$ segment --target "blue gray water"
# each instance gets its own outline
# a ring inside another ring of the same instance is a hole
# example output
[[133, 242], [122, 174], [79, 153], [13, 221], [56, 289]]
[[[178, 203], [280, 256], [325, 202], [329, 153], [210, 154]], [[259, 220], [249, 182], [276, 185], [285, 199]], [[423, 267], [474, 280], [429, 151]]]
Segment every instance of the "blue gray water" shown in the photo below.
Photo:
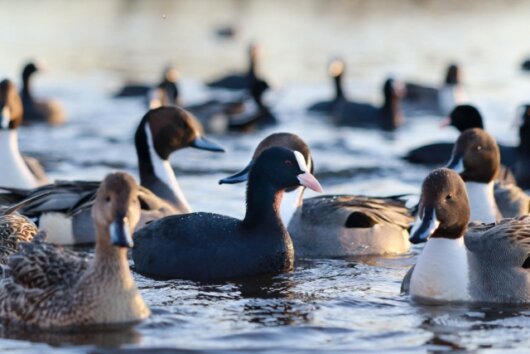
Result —
[[[308, 116], [303, 109], [309, 102], [332, 95], [325, 68], [330, 55], [341, 55], [347, 63], [347, 87], [350, 97], [379, 103], [379, 86], [388, 74], [433, 83], [440, 82], [445, 64], [456, 59], [464, 68], [467, 94], [483, 111], [487, 128], [504, 144], [516, 144], [516, 105], [530, 98], [530, 77], [517, 70], [521, 59], [529, 55], [530, 5], [527, 1], [448, 1], [288, 1], [112, 1], [72, 2], [58, 1], [0, 1], [0, 75], [16, 78], [24, 60], [34, 57], [45, 58], [49, 70], [35, 80], [38, 95], [60, 98], [67, 108], [71, 122], [58, 128], [35, 126], [19, 131], [23, 151], [41, 157], [52, 179], [99, 179], [112, 170], [126, 170], [136, 175], [136, 159], [131, 136], [145, 110], [142, 100], [112, 100], [109, 95], [125, 80], [156, 81], [164, 64], [174, 61], [183, 73], [183, 100], [190, 104], [209, 96], [199, 82], [245, 64], [244, 51], [249, 40], [259, 40], [263, 47], [262, 73], [273, 81], [276, 89], [266, 96], [282, 123], [276, 128], [246, 136], [213, 136], [229, 150], [223, 155], [194, 150], [179, 151], [170, 158], [179, 180], [194, 210], [211, 211], [241, 217], [244, 211], [244, 186], [218, 185], [216, 180], [243, 167], [257, 143], [273, 131], [289, 131], [301, 135], [312, 147], [317, 173], [327, 193], [353, 193], [375, 195], [417, 192], [428, 169], [409, 165], [399, 157], [410, 148], [434, 140], [454, 140], [457, 134], [449, 129], [438, 129], [438, 118], [425, 116], [411, 120], [395, 134], [331, 127], [325, 117]], [[127, 331], [73, 334], [26, 333], [0, 328], [0, 352], [39, 353], [53, 349], [66, 353], [97, 352], [106, 348], [175, 348], [211, 352], [253, 351], [270, 353], [291, 352], [442, 352], [447, 351], [500, 352], [525, 352], [529, 346], [530, 312], [527, 308], [477, 308], [446, 306], [427, 307], [415, 305], [399, 294], [400, 280], [419, 251], [401, 257], [301, 260], [293, 273], [241, 282], [202, 284], [186, 281], [153, 281], [136, 275], [141, 291], [154, 314], [149, 320]], [[232, 40], [216, 38], [214, 29], [233, 23], [238, 35]]]

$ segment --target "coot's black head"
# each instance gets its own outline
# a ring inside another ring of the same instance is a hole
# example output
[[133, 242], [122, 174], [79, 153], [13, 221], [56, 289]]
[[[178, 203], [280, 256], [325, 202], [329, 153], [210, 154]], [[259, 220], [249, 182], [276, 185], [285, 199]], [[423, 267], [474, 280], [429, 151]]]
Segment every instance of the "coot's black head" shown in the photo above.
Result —
[[14, 84], [10, 80], [6, 79], [0, 82], [0, 130], [11, 129], [15, 129], [22, 123], [23, 110], [23, 106], [19, 95]]
[[248, 180], [248, 174], [253, 163], [262, 152], [270, 147], [277, 146], [283, 147], [294, 151], [298, 151], [302, 154], [310, 172], [313, 173], [313, 163], [308, 145], [296, 134], [281, 132], [283, 133], [274, 133], [268, 136], [259, 143], [255, 150], [251, 160], [247, 166], [242, 170], [231, 176], [225, 178], [219, 181], [219, 184], [231, 184], [243, 182]]
[[457, 128], [461, 132], [468, 129], [475, 128], [484, 128], [483, 123], [482, 116], [476, 107], [467, 104], [465, 105], [459, 105], [452, 110], [446, 123]]
[[329, 75], [333, 77], [338, 77], [343, 75], [345, 71], [345, 62], [340, 58], [334, 58], [330, 63], [328, 69]]
[[33, 62], [29, 62], [31, 63], [26, 64], [23, 69], [22, 74], [23, 81], [26, 81], [31, 75], [39, 70], [39, 65]]
[[460, 83], [461, 79], [461, 71], [458, 65], [454, 63], [453, 63], [448, 66], [446, 75], [445, 82], [448, 85], [456, 85]]
[[459, 173], [463, 180], [467, 181], [483, 183], [488, 183], [494, 179], [497, 174], [500, 167], [500, 154], [498, 146], [495, 139], [483, 129], [477, 128], [465, 130], [458, 138], [454, 146], [451, 159], [447, 167], [452, 169]]
[[283, 190], [300, 186], [304, 186], [318, 192], [322, 192], [322, 188], [316, 178], [310, 173], [305, 160], [303, 156], [300, 152], [277, 146], [273, 146], [268, 148], [261, 152], [252, 165], [249, 176], [249, 180], [259, 177], [264, 178], [278, 190]]
[[470, 207], [465, 185], [460, 176], [454, 171], [445, 168], [441, 168], [433, 171], [427, 176], [423, 183], [417, 220], [411, 231], [410, 241], [413, 243], [425, 242], [428, 237], [440, 237], [454, 239], [461, 237], [466, 229], [470, 218]]
[[142, 141], [146, 139], [146, 129], [149, 129], [149, 133], [156, 152], [162, 159], [167, 160], [172, 152], [182, 148], [189, 147], [217, 152], [225, 152], [224, 148], [204, 137], [202, 125], [191, 113], [177, 106], [168, 106], [149, 110], [144, 116], [137, 130], [135, 137], [136, 145], [141, 145]]

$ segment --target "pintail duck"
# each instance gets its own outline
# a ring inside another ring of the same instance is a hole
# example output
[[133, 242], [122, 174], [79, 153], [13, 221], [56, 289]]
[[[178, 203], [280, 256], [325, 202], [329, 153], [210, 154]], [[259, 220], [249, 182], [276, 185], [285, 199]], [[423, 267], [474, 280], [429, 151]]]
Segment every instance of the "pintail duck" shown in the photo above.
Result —
[[37, 63], [29, 62], [24, 68], [22, 74], [22, 82], [23, 84], [21, 92], [21, 96], [24, 109], [24, 121], [30, 123], [39, 122], [48, 123], [52, 125], [56, 125], [64, 123], [66, 119], [64, 109], [61, 103], [55, 99], [41, 100], [35, 99], [31, 91], [31, 79], [35, 73], [41, 70], [42, 65], [38, 65]]
[[148, 317], [150, 313], [137, 288], [129, 268], [127, 256], [128, 248], [133, 246], [132, 233], [140, 217], [140, 205], [138, 201], [138, 186], [132, 177], [123, 173], [115, 173], [107, 176], [98, 189], [92, 212], [92, 216], [97, 234], [95, 256], [89, 259], [42, 242], [40, 237], [33, 242], [22, 245], [19, 253], [9, 259], [9, 271], [0, 281], [0, 318], [13, 324], [50, 330], [59, 330], [100, 326], [112, 326], [136, 323]]
[[332, 60], [328, 68], [328, 72], [330, 76], [333, 80], [333, 84], [335, 91], [335, 96], [332, 100], [324, 101], [320, 101], [313, 104], [308, 107], [307, 110], [314, 113], [328, 114], [332, 112], [336, 104], [341, 101], [345, 99], [343, 87], [343, 80], [345, 69], [345, 62], [341, 59], [337, 58], [337, 59]]
[[322, 191], [319, 183], [308, 170], [304, 157], [300, 152], [280, 147], [270, 147], [262, 152], [253, 164], [249, 172], [247, 191], [247, 208], [245, 218], [241, 220], [222, 215], [207, 213], [195, 213], [171, 216], [152, 222], [135, 233], [135, 246], [132, 254], [136, 270], [140, 273], [159, 278], [179, 278], [203, 281], [215, 281], [223, 279], [239, 278], [269, 273], [277, 273], [293, 270], [294, 252], [291, 239], [279, 215], [280, 205], [285, 189], [305, 186], [316, 191]]
[[443, 85], [439, 87], [431, 87], [420, 84], [409, 82], [405, 84], [406, 89], [406, 93], [403, 99], [403, 107], [408, 116], [413, 113], [425, 115], [425, 114], [446, 115], [457, 105], [467, 100], [465, 93], [464, 93], [461, 81], [461, 68], [455, 63], [448, 65]]
[[497, 223], [468, 225], [470, 218], [470, 210], [465, 183], [456, 172], [444, 168], [435, 170], [428, 175], [423, 184], [418, 219], [411, 232], [411, 243], [427, 242], [415, 265], [404, 279], [403, 289], [408, 290], [412, 299], [419, 302], [433, 303], [448, 302], [500, 303], [530, 303], [530, 235], [528, 231], [530, 227], [530, 216], [508, 219], [504, 219]]
[[0, 82], [0, 162], [2, 166], [2, 174], [0, 174], [0, 186], [19, 188], [33, 188], [47, 182], [46, 177], [40, 164], [35, 160], [21, 155], [19, 149], [17, 128], [21, 125], [23, 116], [23, 110], [22, 103], [14, 85], [10, 80], [6, 79]]
[[[177, 181], [168, 159], [171, 153], [182, 148], [191, 147], [210, 151], [223, 152], [223, 148], [204, 137], [200, 123], [188, 112], [177, 106], [157, 108], [146, 113], [139, 125], [135, 135], [135, 144], [138, 157], [139, 174], [142, 187], [139, 194], [142, 211], [142, 217], [139, 226], [143, 226], [145, 222], [165, 216], [180, 213], [189, 213], [191, 209]], [[39, 228], [49, 234], [48, 241], [59, 244], [73, 244], [94, 243], [95, 235], [90, 216], [90, 210], [99, 182], [77, 181], [68, 182], [61, 181], [32, 190], [7, 189], [11, 194], [0, 196], [0, 200], [17, 201], [46, 192], [47, 195], [20, 209], [24, 215], [38, 218]]]
[[383, 88], [384, 101], [382, 106], [375, 106], [371, 104], [354, 102], [346, 99], [339, 100], [333, 107], [332, 116], [336, 124], [342, 126], [346, 126], [381, 129], [387, 131], [393, 131], [403, 124], [404, 119], [400, 107], [400, 103], [404, 90], [401, 84], [390, 78], [385, 81]]
[[495, 140], [490, 134], [479, 128], [465, 130], [457, 140], [448, 167], [458, 172], [461, 176], [465, 183], [471, 207], [471, 220], [481, 222], [494, 222], [502, 217], [513, 217], [529, 213], [530, 198], [518, 187], [507, 183], [495, 181], [500, 167], [500, 154], [498, 146]]
[[[399, 254], [407, 252], [410, 247], [407, 230], [413, 219], [403, 202], [397, 198], [380, 198], [346, 195], [329, 195], [303, 199], [304, 187], [299, 187], [294, 190], [285, 192], [280, 209], [283, 222], [287, 225], [298, 257], [339, 256], [364, 255]], [[251, 161], [246, 168], [232, 176], [222, 179], [219, 183], [237, 183], [247, 180], [249, 172], [254, 162], [261, 152], [272, 146], [280, 146], [300, 151], [309, 166], [313, 167], [313, 163], [308, 145], [297, 135], [286, 133], [275, 133], [266, 138], [257, 146]]]
[[[453, 142], [438, 142], [419, 147], [409, 151], [404, 158], [412, 163], [431, 165], [444, 165], [450, 158], [454, 144]], [[483, 119], [481, 114], [477, 108], [472, 105], [467, 104], [456, 106], [450, 113], [440, 124], [441, 127], [452, 126], [456, 128], [460, 133], [468, 129], [477, 128], [484, 129]], [[517, 149], [516, 147], [499, 144], [501, 156], [502, 170], [503, 174], [507, 173], [508, 168], [514, 168], [517, 158]]]

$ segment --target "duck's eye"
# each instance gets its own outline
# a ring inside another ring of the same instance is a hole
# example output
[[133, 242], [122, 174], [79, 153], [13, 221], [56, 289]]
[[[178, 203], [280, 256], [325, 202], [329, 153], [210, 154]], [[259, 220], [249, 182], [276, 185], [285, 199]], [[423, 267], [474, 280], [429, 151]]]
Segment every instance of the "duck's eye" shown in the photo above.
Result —
[[293, 162], [289, 160], [285, 160], [284, 163], [286, 166], [291, 167], [293, 166]]
[[477, 152], [478, 151], [482, 150], [482, 145], [481, 147], [480, 145], [476, 147]]
[[449, 200], [452, 199], [452, 195], [451, 194], [447, 194], [449, 195], [446, 195], [445, 200]]
[[106, 196], [105, 200], [106, 202], [110, 202], [111, 200], [110, 196]]

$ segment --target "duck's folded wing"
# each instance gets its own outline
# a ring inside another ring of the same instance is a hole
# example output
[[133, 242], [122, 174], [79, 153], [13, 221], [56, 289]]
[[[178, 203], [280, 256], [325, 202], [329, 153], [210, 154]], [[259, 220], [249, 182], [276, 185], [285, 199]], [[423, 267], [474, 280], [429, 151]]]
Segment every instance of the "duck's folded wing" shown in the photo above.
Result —
[[166, 201], [160, 198], [148, 189], [144, 187], [140, 187], [139, 191], [138, 196], [141, 206], [142, 213], [141, 214], [141, 218], [136, 228], [136, 230], [140, 229], [148, 223], [154, 220], [157, 220], [166, 216], [178, 214], [178, 210], [172, 205]]
[[526, 193], [516, 185], [499, 182], [495, 182], [494, 189], [495, 200], [500, 211], [503, 217], [510, 218], [528, 214], [530, 210], [530, 199]]
[[87, 268], [93, 256], [87, 253], [76, 252], [44, 242], [44, 237], [40, 233], [32, 242], [20, 244], [19, 252], [15, 255], [9, 258], [8, 264], [10, 276], [13, 278], [14, 282], [26, 288], [36, 288], [45, 289], [53, 286], [66, 284], [67, 285], [75, 283], [79, 277]]
[[328, 219], [334, 223], [339, 222], [344, 223], [345, 227], [370, 227], [376, 224], [393, 224], [406, 229], [414, 219], [409, 211], [405, 206], [403, 201], [397, 198], [376, 198], [361, 196], [338, 195], [336, 196], [321, 196], [304, 200], [302, 215], [303, 221], [318, 220]]
[[493, 261], [500, 257], [510, 256], [515, 265], [522, 265], [530, 254], [530, 215], [525, 215], [520, 217], [503, 219], [496, 223], [485, 224], [477, 223], [472, 223], [469, 227], [464, 239], [467, 249], [471, 252]]
[[[31, 216], [37, 216], [44, 212], [73, 212], [80, 206], [93, 199], [99, 186], [100, 182], [86, 181], [60, 181], [30, 190], [0, 187], [5, 193], [0, 194], [0, 201], [20, 202], [28, 198], [34, 198], [32, 202], [27, 204], [20, 210], [24, 215]], [[33, 197], [40, 196], [38, 199]]]

